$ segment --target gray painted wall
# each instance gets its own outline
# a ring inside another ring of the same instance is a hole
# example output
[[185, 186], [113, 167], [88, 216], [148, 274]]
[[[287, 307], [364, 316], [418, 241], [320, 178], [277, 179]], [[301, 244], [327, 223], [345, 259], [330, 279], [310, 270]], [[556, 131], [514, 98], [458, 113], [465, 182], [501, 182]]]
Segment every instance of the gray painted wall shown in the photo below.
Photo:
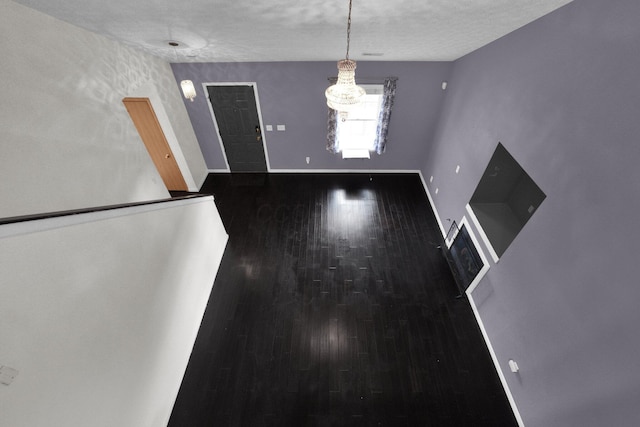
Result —
[[[640, 426], [640, 322], [638, 274], [639, 240], [637, 211], [640, 206], [640, 28], [640, 3], [636, 0], [579, 0], [455, 62], [435, 140], [421, 168], [427, 181], [434, 176], [429, 188], [441, 217], [459, 220], [499, 140], [547, 194], [547, 198], [497, 264], [493, 265], [473, 295], [501, 367], [527, 427], [582, 426]], [[511, 357], [519, 363], [520, 374], [510, 374], [507, 362]], [[456, 164], [461, 166], [460, 174], [455, 174]]]
[[[171, 64], [177, 82], [186, 79], [193, 80], [199, 95], [193, 102], [184, 102], [209, 169], [227, 169], [202, 85], [203, 82], [256, 82], [264, 124], [285, 124], [286, 132], [264, 132], [264, 137], [272, 170], [362, 169], [397, 170], [417, 170], [421, 167], [436, 126], [444, 93], [441, 88], [441, 81], [447, 80], [452, 63], [407, 62], [401, 63], [377, 62], [358, 62], [357, 78], [399, 76], [395, 106], [390, 127], [387, 152], [380, 156], [373, 154], [371, 160], [342, 160], [341, 156], [328, 153], [325, 148], [326, 124], [327, 109], [324, 96], [328, 77], [337, 75], [336, 62], [299, 62], [295, 63], [191, 63]], [[304, 160], [307, 156], [312, 159], [308, 166]]]

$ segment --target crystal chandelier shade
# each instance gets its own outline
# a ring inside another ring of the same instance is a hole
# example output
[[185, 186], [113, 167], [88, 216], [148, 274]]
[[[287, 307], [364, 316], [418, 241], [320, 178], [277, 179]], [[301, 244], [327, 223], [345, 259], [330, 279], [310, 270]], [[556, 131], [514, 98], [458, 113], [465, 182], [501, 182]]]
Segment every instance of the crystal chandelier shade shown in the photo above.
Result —
[[338, 78], [335, 84], [326, 89], [325, 94], [327, 101], [327, 105], [331, 108], [340, 112], [348, 112], [354, 106], [358, 104], [366, 92], [363, 88], [355, 84], [355, 76], [356, 62], [351, 60], [346, 59], [338, 62]]

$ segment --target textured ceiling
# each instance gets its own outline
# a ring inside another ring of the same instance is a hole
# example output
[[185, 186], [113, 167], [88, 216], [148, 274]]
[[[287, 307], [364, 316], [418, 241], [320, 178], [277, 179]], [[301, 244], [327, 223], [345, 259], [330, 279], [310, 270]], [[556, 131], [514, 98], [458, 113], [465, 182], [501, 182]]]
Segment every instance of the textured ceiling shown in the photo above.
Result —
[[[105, 35], [173, 62], [323, 61], [340, 59], [345, 55], [348, 0], [64, 0], [16, 0], [16, 2], [97, 33]], [[350, 58], [358, 60], [413, 61], [446, 61], [456, 59], [570, 2], [565, 0], [353, 0]], [[176, 49], [167, 45], [172, 39], [181, 43]]]

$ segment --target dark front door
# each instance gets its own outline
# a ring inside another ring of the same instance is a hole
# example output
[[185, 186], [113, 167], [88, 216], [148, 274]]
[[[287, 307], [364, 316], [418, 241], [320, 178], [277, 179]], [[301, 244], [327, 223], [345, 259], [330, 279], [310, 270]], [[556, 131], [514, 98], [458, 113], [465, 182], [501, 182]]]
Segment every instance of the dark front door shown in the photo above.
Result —
[[212, 105], [215, 117], [231, 172], [266, 172], [267, 168], [261, 132], [253, 86], [208, 86], [209, 99]]

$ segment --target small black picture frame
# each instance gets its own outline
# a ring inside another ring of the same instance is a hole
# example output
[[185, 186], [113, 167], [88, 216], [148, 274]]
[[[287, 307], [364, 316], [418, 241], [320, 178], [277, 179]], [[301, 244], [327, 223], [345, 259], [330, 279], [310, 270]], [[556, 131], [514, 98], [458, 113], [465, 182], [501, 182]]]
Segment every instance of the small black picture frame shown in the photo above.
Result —
[[465, 292], [483, 267], [484, 264], [467, 230], [465, 225], [462, 225], [454, 239], [449, 249], [449, 255], [452, 272], [461, 292]]

